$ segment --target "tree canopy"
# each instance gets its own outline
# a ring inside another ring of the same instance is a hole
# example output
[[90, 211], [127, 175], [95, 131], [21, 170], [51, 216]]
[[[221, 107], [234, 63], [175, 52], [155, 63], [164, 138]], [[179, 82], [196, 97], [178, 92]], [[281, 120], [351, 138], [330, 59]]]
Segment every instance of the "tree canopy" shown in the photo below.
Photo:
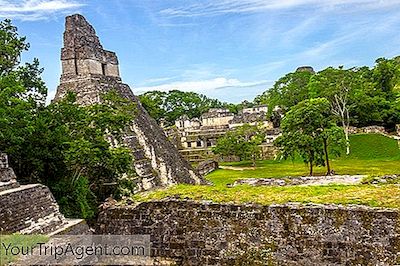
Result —
[[150, 116], [160, 123], [162, 121], [166, 123], [166, 125], [173, 125], [176, 120], [183, 115], [187, 115], [190, 119], [195, 117], [199, 118], [203, 113], [207, 112], [211, 108], [225, 108], [233, 113], [237, 113], [244, 108], [252, 107], [256, 104], [245, 100], [238, 104], [227, 103], [219, 101], [220, 100], [210, 98], [204, 95], [193, 92], [186, 92], [177, 90], [173, 90], [168, 92], [158, 91], [153, 91], [147, 92], [139, 96], [141, 102], [144, 108], [146, 109]]
[[261, 154], [261, 149], [259, 145], [262, 144], [265, 138], [265, 133], [262, 127], [258, 125], [254, 126], [247, 124], [244, 125], [227, 132], [223, 137], [219, 138], [216, 145], [213, 149], [213, 153], [225, 156], [237, 156], [241, 160], [251, 160], [255, 167], [255, 161], [260, 158]]
[[400, 123], [400, 60], [398, 57], [392, 59], [378, 58], [373, 68], [364, 67], [345, 69], [342, 67], [335, 68], [329, 67], [316, 73], [305, 71], [297, 71], [286, 75], [278, 80], [271, 89], [256, 97], [254, 101], [258, 104], [267, 104], [271, 113], [275, 106], [279, 106], [284, 113], [288, 112], [290, 109], [303, 100], [324, 97], [328, 99], [332, 107], [332, 111], [340, 117], [339, 121], [341, 125], [346, 127], [343, 122], [348, 126], [361, 126], [380, 125], [385, 126], [388, 130], [393, 130], [396, 124]]
[[226, 105], [215, 99], [211, 99], [203, 95], [192, 92], [185, 92], [177, 90], [173, 90], [168, 92], [158, 91], [153, 91], [147, 92], [139, 96], [141, 102], [143, 106], [151, 116], [159, 122], [162, 118], [169, 125], [173, 124], [181, 115], [186, 115], [190, 118], [196, 117], [200, 117], [202, 113], [206, 112], [211, 108], [220, 108]]

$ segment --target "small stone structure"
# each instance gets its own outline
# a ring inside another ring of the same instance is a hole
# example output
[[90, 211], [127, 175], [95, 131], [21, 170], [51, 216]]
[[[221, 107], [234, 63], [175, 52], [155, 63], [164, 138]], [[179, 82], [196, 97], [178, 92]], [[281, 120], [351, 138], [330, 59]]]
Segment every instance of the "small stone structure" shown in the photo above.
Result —
[[126, 84], [122, 83], [119, 73], [117, 55], [113, 52], [104, 50], [94, 29], [83, 16], [77, 14], [66, 17], [64, 37], [64, 46], [61, 52], [62, 72], [60, 85], [58, 86], [54, 102], [62, 99], [69, 91], [77, 94], [77, 103], [87, 105], [100, 102], [102, 94], [114, 89], [124, 97], [133, 101], [137, 106], [137, 112], [125, 137], [125, 144], [133, 151], [135, 170], [141, 180], [138, 185], [138, 190], [146, 190], [180, 183], [199, 184], [205, 182], [203, 178], [195, 172], [189, 163], [184, 160], [172, 143], [168, 141], [163, 131], [144, 109], [137, 98]]
[[296, 71], [297, 72], [309, 72], [314, 74], [315, 72], [313, 68], [314, 67], [308, 66], [301, 66], [297, 68]]
[[59, 208], [53, 196], [50, 191], [46, 186], [38, 184], [33, 184], [20, 186], [16, 179], [14, 172], [8, 165], [8, 159], [6, 154], [0, 152], [0, 234], [14, 233], [17, 232], [24, 234], [62, 234], [66, 232], [71, 233], [84, 233], [88, 232], [88, 228], [85, 222], [80, 219], [67, 219], [60, 213]]
[[202, 175], [206, 175], [217, 169], [218, 169], [219, 165], [217, 161], [212, 160], [208, 160], [206, 161], [200, 162], [197, 168], [197, 171]]
[[311, 205], [291, 204], [264, 206], [252, 204], [219, 204], [207, 202], [183, 201], [170, 199], [140, 203], [135, 206], [113, 206], [103, 210], [98, 217], [98, 234], [150, 234], [152, 246], [151, 256], [169, 258], [175, 260], [177, 265], [335, 265], [393, 265], [400, 262], [400, 219], [398, 210], [374, 208], [361, 206]]

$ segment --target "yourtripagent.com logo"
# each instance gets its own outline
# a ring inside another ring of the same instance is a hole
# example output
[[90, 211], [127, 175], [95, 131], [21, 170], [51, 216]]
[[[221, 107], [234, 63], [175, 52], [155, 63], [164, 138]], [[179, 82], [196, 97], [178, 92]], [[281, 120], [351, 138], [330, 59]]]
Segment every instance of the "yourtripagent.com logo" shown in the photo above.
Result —
[[150, 235], [67, 235], [50, 237], [25, 235], [4, 235], [0, 237], [0, 265], [6, 265], [10, 264], [15, 265], [105, 265], [109, 264], [128, 265], [144, 265], [150, 256]]

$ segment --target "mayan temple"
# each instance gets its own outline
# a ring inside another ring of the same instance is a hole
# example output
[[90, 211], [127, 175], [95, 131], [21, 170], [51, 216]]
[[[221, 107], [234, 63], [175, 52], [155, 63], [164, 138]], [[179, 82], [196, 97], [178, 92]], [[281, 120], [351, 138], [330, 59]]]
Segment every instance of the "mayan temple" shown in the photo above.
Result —
[[204, 182], [203, 178], [193, 169], [189, 163], [182, 158], [175, 147], [170, 143], [162, 130], [148, 114], [142, 106], [127, 84], [122, 83], [119, 72], [118, 60], [115, 53], [104, 50], [94, 29], [82, 15], [75, 14], [66, 18], [64, 37], [64, 46], [61, 51], [62, 73], [61, 78], [54, 101], [58, 100], [64, 97], [69, 90], [76, 93], [78, 103], [84, 105], [92, 104], [100, 101], [100, 95], [114, 88], [123, 95], [136, 103], [138, 110], [126, 135], [125, 142], [133, 152], [135, 169], [141, 180], [138, 190], [146, 190], [156, 187], [163, 187], [178, 183], [199, 184]]

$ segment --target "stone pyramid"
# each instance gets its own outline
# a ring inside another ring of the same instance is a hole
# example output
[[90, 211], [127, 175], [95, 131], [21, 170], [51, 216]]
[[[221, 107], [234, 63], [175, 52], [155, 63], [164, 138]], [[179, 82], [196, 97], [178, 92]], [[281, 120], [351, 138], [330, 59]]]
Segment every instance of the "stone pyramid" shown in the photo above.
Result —
[[125, 142], [133, 152], [135, 169], [140, 178], [138, 190], [147, 190], [157, 187], [163, 187], [179, 183], [200, 184], [206, 181], [194, 170], [188, 162], [183, 159], [176, 148], [168, 140], [162, 129], [157, 125], [156, 121], [149, 116], [127, 84], [122, 83], [119, 72], [117, 54], [103, 49], [94, 29], [81, 14], [66, 17], [64, 37], [64, 46], [61, 51], [62, 73], [60, 83], [57, 89], [54, 101], [61, 99], [69, 90], [76, 93], [78, 103], [84, 105], [92, 104], [100, 101], [100, 95], [112, 89], [116, 89], [120, 94], [136, 103], [138, 111], [132, 122], [129, 132], [126, 133]]

